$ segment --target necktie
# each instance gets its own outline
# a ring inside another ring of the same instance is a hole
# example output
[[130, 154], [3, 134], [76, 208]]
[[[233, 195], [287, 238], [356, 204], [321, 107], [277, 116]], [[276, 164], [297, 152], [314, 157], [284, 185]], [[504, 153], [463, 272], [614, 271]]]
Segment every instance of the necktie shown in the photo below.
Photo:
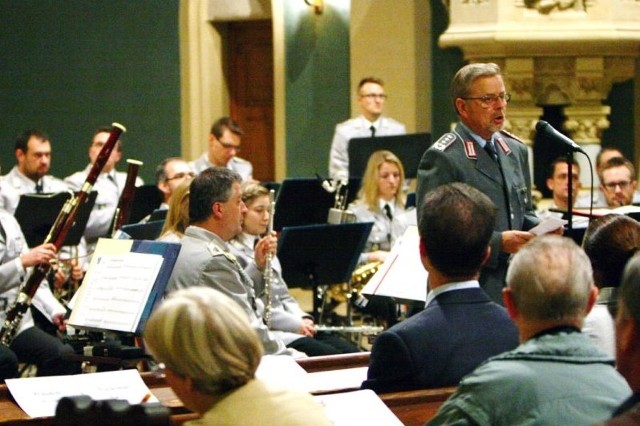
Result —
[[40, 180], [36, 183], [35, 190], [37, 194], [39, 194], [43, 193], [43, 185], [42, 180]]
[[371, 125], [369, 129], [370, 129], [371, 133], [371, 137], [375, 137], [375, 134], [376, 130], [375, 126]]
[[389, 204], [385, 204], [383, 208], [387, 217], [388, 217], [390, 221], [391, 219], [392, 221], [393, 217]]
[[485, 150], [494, 161], [498, 161], [497, 153], [494, 147], [493, 142], [491, 139], [487, 140], [484, 148]]

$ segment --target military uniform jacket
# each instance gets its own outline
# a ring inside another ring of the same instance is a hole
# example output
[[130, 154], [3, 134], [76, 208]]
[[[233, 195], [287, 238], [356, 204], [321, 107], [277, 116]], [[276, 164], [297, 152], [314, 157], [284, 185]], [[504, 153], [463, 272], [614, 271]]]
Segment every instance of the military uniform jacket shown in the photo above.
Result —
[[[262, 282], [262, 275], [253, 261], [243, 269], [236, 257], [229, 251], [226, 243], [215, 234], [201, 227], [189, 226], [186, 230], [181, 242], [182, 246], [167, 287], [167, 291], [196, 286], [207, 286], [220, 291], [235, 301], [245, 312], [252, 326], [256, 331], [261, 340], [266, 354], [279, 354], [286, 353], [286, 349], [282, 341], [269, 332], [262, 319], [264, 307], [261, 300], [256, 298], [256, 293], [260, 294]], [[261, 285], [257, 288], [253, 287], [255, 282]]]
[[[252, 172], [253, 174], [253, 168], [251, 163], [247, 160], [237, 157], [232, 157], [227, 164], [227, 168], [236, 172], [241, 176], [243, 182], [245, 182], [253, 179]], [[205, 152], [196, 160], [189, 162], [189, 166], [195, 174], [199, 174], [206, 169], [215, 166], [209, 161], [207, 152]]]
[[[9, 173], [2, 178], [0, 197], [0, 207], [10, 213], [14, 214], [22, 194], [31, 194], [36, 193], [36, 183], [20, 172], [17, 166], [14, 166]], [[61, 180], [51, 175], [46, 175], [41, 178], [39, 182], [42, 186], [42, 193], [52, 193], [65, 192], [69, 190], [68, 186]]]
[[466, 183], [487, 195], [497, 207], [497, 217], [493, 235], [491, 239], [491, 257], [483, 269], [480, 279], [481, 285], [494, 301], [502, 303], [501, 289], [503, 288], [509, 255], [501, 250], [501, 232], [508, 230], [528, 230], [539, 222], [531, 203], [531, 185], [527, 147], [513, 136], [503, 131], [494, 134], [494, 138], [499, 164], [493, 160], [490, 156], [471, 135], [470, 131], [463, 125], [459, 123], [453, 133], [446, 133], [425, 152], [420, 162], [417, 174], [417, 205], [420, 207], [426, 193], [444, 184], [456, 182]]

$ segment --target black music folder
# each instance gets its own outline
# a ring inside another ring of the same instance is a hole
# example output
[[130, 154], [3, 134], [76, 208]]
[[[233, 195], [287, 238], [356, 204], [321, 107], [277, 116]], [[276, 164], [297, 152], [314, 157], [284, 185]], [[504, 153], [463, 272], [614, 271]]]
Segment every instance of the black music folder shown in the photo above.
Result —
[[133, 239], [140, 240], [155, 240], [160, 236], [165, 220], [156, 220], [143, 223], [137, 223], [133, 224], [123, 225], [120, 230], [121, 231], [129, 236]]
[[[21, 228], [29, 247], [34, 247], [43, 244], [50, 230], [62, 208], [65, 202], [72, 196], [72, 192], [59, 192], [61, 193], [39, 194], [22, 194], [14, 215]], [[95, 203], [97, 191], [92, 191], [83, 205], [79, 207], [74, 224], [66, 236], [63, 246], [74, 246], [78, 245], [86, 227], [90, 213]]]
[[[316, 178], [288, 178], [283, 181], [277, 193], [274, 220], [274, 230], [279, 231], [286, 227], [327, 223], [329, 209], [335, 206], [335, 193], [330, 193], [322, 187], [322, 182]], [[354, 178], [348, 181], [347, 205], [355, 199], [360, 185], [360, 179]]]
[[131, 212], [127, 223], [132, 224], [140, 222], [141, 220], [149, 215], [162, 204], [163, 198], [161, 191], [154, 185], [141, 185], [143, 186], [136, 187], [131, 208]]
[[411, 179], [416, 178], [418, 166], [423, 154], [431, 145], [431, 133], [415, 133], [410, 134], [387, 136], [355, 138], [350, 139], [348, 147], [349, 165], [349, 177], [363, 177], [368, 160], [372, 153], [379, 150], [387, 150], [392, 152], [399, 158], [403, 165], [406, 179]]

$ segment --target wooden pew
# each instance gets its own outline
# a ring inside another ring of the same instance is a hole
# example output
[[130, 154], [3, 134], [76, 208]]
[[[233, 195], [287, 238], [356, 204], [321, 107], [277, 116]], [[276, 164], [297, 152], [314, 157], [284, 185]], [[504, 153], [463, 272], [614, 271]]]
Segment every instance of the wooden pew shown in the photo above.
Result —
[[402, 422], [405, 426], [423, 425], [429, 420], [434, 417], [440, 407], [456, 389], [456, 387], [416, 390], [379, 394], [379, 396], [385, 404]]

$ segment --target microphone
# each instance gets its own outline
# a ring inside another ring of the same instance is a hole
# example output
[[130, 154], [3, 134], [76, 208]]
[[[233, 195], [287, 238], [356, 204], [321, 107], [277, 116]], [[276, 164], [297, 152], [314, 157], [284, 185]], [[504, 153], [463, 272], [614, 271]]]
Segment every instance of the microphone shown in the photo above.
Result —
[[555, 129], [546, 121], [541, 120], [536, 123], [536, 132], [543, 135], [548, 138], [554, 140], [558, 141], [570, 147], [572, 151], [576, 152], [580, 152], [586, 155], [585, 151], [577, 144], [572, 140]]

